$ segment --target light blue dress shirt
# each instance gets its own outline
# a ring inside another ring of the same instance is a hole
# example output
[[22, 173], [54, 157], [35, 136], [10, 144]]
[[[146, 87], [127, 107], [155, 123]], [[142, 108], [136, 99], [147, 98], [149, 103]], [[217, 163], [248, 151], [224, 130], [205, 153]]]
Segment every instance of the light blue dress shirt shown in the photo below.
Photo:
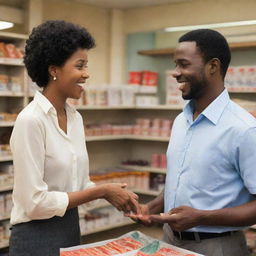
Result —
[[[193, 122], [193, 101], [190, 101], [185, 107], [183, 112], [177, 116], [174, 122], [171, 136], [167, 152], [167, 174], [165, 188], [165, 213], [173, 208], [184, 205], [203, 210], [211, 210], [237, 206], [253, 200], [252, 194], [256, 194], [256, 119], [249, 113], [231, 100], [226, 89], [196, 118]], [[205, 232], [222, 232], [241, 229], [241, 227], [211, 227], [201, 226], [192, 228], [188, 231]]]

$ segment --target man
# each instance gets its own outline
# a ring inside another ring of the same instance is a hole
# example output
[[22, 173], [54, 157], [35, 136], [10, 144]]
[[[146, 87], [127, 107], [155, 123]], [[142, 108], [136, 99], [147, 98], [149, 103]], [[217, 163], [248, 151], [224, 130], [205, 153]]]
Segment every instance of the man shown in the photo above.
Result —
[[[231, 58], [229, 47], [225, 38], [218, 32], [207, 29], [201, 29], [186, 33], [179, 39], [179, 43], [174, 55], [176, 66], [174, 76], [177, 80], [184, 99], [190, 100], [180, 115], [175, 119], [167, 152], [168, 164], [165, 191], [154, 200], [147, 204], [141, 206], [144, 216], [137, 216], [137, 219], [145, 223], [156, 222], [164, 223], [164, 240], [174, 245], [206, 255], [215, 256], [247, 256], [248, 252], [242, 229], [256, 222], [256, 203], [254, 195], [256, 194], [256, 121], [249, 113], [230, 100], [228, 93], [224, 86], [224, 78]], [[164, 210], [165, 213], [160, 215], [152, 215], [160, 213]]]

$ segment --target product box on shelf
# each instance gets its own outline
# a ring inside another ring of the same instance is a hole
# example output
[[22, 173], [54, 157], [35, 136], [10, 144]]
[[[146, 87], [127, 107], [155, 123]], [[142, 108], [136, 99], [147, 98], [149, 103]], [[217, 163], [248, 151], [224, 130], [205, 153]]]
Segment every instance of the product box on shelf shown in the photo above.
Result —
[[256, 66], [233, 66], [228, 68], [227, 73], [225, 79], [225, 85], [228, 89], [229, 91], [234, 92], [256, 92]]

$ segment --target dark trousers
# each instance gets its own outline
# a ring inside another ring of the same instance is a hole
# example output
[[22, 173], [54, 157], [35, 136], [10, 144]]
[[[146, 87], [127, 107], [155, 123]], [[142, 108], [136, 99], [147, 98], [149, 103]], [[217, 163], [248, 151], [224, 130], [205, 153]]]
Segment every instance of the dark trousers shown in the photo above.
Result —
[[208, 239], [204, 239], [200, 241], [190, 240], [181, 240], [173, 235], [172, 231], [167, 223], [164, 226], [164, 241], [175, 246], [195, 252], [199, 253], [206, 256], [248, 256], [249, 254], [246, 243], [244, 235], [242, 231], [234, 232], [232, 235]]
[[67, 211], [63, 217], [58, 217], [56, 216], [52, 218], [44, 220], [34, 220], [29, 222], [13, 225], [11, 233], [10, 242], [9, 256], [59, 256], [60, 248], [70, 247], [80, 244], [80, 233], [79, 222], [78, 209], [74, 208]]

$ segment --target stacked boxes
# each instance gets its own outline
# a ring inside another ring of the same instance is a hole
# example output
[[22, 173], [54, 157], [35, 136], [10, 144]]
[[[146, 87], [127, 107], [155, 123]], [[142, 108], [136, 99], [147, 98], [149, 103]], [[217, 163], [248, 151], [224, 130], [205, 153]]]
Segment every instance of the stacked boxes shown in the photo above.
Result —
[[225, 85], [231, 92], [234, 91], [241, 91], [241, 92], [245, 91], [252, 92], [256, 92], [256, 66], [238, 66], [234, 67], [229, 67], [225, 78]]

